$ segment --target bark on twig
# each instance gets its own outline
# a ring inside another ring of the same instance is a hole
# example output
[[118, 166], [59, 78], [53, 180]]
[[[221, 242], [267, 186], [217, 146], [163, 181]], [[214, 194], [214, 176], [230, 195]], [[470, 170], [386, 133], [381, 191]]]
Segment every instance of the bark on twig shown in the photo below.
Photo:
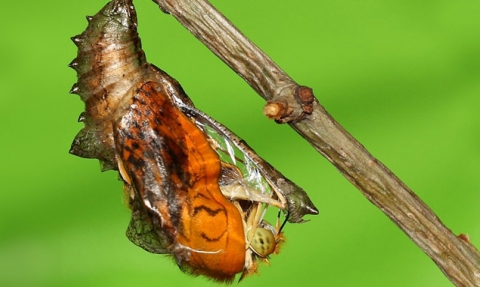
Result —
[[261, 96], [269, 102], [264, 112], [279, 122], [286, 122], [304, 138], [320, 153], [339, 169], [339, 171], [396, 224], [430, 257], [453, 283], [458, 286], [480, 286], [480, 254], [464, 236], [456, 236], [446, 227], [425, 203], [420, 200], [412, 191], [385, 166], [375, 158], [357, 141], [332, 118], [313, 96], [310, 89], [297, 84], [262, 51], [251, 42], [214, 8], [205, 0], [154, 0], [164, 11], [172, 15], [194, 35], [246, 81]]

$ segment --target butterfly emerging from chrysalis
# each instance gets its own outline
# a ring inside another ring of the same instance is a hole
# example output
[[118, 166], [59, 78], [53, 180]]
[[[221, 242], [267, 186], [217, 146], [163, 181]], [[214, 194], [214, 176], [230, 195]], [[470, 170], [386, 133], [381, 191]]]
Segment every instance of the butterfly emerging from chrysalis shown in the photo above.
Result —
[[172, 255], [181, 270], [196, 275], [204, 275], [215, 280], [230, 282], [238, 274], [242, 277], [256, 272], [258, 261], [262, 260], [268, 263], [268, 255], [277, 253], [284, 239], [280, 219], [274, 225], [265, 220], [265, 212], [272, 207], [284, 213], [290, 223], [301, 223], [305, 214], [318, 214], [317, 210], [305, 192], [262, 159], [243, 141], [226, 128], [196, 108], [176, 80], [146, 60], [137, 31], [136, 13], [131, 0], [113, 0], [93, 17], [87, 17], [89, 25], [83, 33], [71, 38], [78, 48], [78, 56], [69, 64], [77, 72], [78, 82], [71, 88], [71, 93], [78, 94], [87, 106], [79, 119], [85, 126], [74, 139], [70, 152], [80, 157], [100, 159], [102, 170], [118, 170], [133, 214], [126, 236], [135, 244], [152, 253]]

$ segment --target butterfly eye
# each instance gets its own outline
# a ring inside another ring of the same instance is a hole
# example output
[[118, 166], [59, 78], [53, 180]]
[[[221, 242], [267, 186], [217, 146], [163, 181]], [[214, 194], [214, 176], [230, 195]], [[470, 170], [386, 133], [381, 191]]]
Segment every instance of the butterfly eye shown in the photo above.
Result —
[[274, 252], [276, 245], [276, 241], [274, 236], [271, 231], [261, 227], [257, 227], [255, 230], [251, 230], [248, 234], [248, 239], [251, 243], [250, 242], [250, 247], [255, 253], [261, 257], [266, 257]]

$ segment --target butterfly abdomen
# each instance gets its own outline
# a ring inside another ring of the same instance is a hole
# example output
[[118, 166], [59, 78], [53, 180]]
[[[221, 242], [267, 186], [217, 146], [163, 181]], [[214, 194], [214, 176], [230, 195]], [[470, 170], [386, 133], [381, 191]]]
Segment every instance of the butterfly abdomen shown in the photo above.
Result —
[[80, 116], [79, 121], [85, 122], [85, 127], [79, 133], [72, 144], [71, 153], [85, 158], [97, 158], [102, 162], [104, 170], [115, 169], [116, 164], [112, 134], [111, 120], [119, 116], [134, 90], [147, 71], [148, 66], [137, 32], [137, 23], [135, 11], [132, 7], [131, 0], [109, 2], [99, 13], [92, 17], [87, 17], [89, 27], [81, 34], [71, 38], [78, 48], [78, 56], [68, 65], [77, 72], [78, 81], [73, 86], [70, 92], [79, 95], [86, 105], [86, 111]]

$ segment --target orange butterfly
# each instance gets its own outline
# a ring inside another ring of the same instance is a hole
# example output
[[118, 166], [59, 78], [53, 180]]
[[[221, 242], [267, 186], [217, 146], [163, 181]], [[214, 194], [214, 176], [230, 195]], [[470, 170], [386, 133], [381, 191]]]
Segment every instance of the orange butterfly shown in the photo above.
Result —
[[86, 104], [86, 110], [79, 119], [86, 124], [72, 143], [71, 153], [83, 157], [100, 159], [104, 170], [118, 170], [125, 184], [125, 189], [133, 214], [127, 233], [128, 239], [151, 253], [172, 254], [181, 269], [192, 274], [204, 275], [219, 281], [230, 281], [241, 272], [241, 278], [256, 271], [258, 258], [268, 262], [267, 256], [277, 252], [284, 239], [279, 222], [274, 227], [263, 218], [268, 206], [273, 206], [286, 213], [290, 222], [302, 222], [304, 214], [318, 214], [317, 210], [304, 191], [268, 164], [235, 135], [223, 126], [195, 108], [178, 83], [164, 72], [147, 62], [136, 29], [136, 14], [131, 0], [113, 0], [93, 17], [88, 17], [89, 25], [85, 32], [72, 38], [79, 49], [77, 58], [69, 65], [77, 71], [78, 81], [70, 92], [78, 94]]

